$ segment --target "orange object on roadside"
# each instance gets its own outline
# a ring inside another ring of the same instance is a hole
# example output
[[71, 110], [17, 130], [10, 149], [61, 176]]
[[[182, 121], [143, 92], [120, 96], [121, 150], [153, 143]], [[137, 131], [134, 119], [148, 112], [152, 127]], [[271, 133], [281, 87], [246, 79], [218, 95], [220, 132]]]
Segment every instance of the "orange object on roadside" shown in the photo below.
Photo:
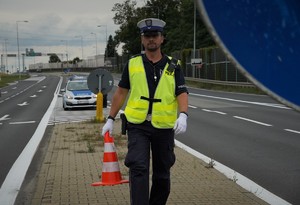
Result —
[[109, 132], [106, 132], [104, 138], [104, 154], [103, 158], [102, 177], [102, 181], [93, 183], [90, 185], [95, 186], [109, 186], [126, 183], [130, 183], [129, 182], [128, 180], [123, 180], [120, 171], [118, 159], [117, 154], [115, 149], [114, 140], [113, 136], [109, 136]]

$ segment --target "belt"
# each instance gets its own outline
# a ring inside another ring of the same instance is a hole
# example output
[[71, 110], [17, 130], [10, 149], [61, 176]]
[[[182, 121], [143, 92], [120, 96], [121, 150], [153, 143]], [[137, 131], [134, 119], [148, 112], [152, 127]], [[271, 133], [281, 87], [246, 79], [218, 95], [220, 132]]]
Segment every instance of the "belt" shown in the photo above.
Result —
[[146, 121], [151, 121], [152, 117], [152, 115], [151, 114], [147, 114], [146, 119]]

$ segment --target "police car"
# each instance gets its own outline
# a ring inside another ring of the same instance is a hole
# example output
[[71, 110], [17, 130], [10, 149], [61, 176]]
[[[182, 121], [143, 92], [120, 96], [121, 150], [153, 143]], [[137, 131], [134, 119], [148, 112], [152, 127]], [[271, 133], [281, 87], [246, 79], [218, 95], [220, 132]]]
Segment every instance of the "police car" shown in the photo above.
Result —
[[97, 96], [89, 90], [87, 82], [87, 78], [84, 76], [73, 76], [68, 80], [63, 96], [63, 106], [64, 110], [70, 109], [73, 108], [88, 108], [88, 107], [92, 108], [96, 108], [96, 104]]

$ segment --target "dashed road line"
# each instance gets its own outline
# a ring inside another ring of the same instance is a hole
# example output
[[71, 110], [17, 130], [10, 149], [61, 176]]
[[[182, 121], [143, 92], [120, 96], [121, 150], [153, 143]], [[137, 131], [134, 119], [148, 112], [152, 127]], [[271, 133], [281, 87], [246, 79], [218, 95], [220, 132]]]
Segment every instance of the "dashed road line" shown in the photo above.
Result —
[[197, 107], [196, 106], [188, 105], [189, 109], [190, 108], [196, 109]]
[[270, 126], [268, 127], [272, 126], [274, 126], [266, 123], [265, 123], [253, 120], [246, 118], [245, 118], [238, 116], [232, 116], [235, 118], [243, 120], [254, 123], [259, 124], [265, 126]]
[[203, 111], [215, 113], [223, 115], [224, 115], [228, 114], [223, 112], [211, 110], [206, 109], [202, 109]]
[[212, 96], [199, 94], [193, 93], [189, 93], [189, 95], [192, 95], [201, 97], [205, 97], [209, 98], [225, 100], [230, 101], [244, 103], [249, 104], [260, 105], [265, 106], [278, 108], [283, 109], [292, 109], [290, 108], [285, 106], [285, 105], [270, 103], [265, 103], [249, 101], [235, 99], [222, 97]]
[[298, 131], [290, 129], [283, 129], [286, 131], [298, 134], [300, 134], [300, 131]]
[[9, 124], [15, 125], [20, 124], [32, 124], [36, 122], [37, 121], [26, 121], [22, 122], [10, 122]]

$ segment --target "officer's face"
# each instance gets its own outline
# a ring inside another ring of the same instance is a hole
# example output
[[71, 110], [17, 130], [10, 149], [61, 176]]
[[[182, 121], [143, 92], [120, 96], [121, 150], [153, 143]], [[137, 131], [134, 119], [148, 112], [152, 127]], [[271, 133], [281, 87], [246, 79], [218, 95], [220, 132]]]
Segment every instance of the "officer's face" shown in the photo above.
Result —
[[157, 51], [160, 47], [164, 40], [164, 39], [163, 35], [159, 32], [150, 32], [142, 35], [142, 43], [145, 48], [145, 50], [152, 51]]

